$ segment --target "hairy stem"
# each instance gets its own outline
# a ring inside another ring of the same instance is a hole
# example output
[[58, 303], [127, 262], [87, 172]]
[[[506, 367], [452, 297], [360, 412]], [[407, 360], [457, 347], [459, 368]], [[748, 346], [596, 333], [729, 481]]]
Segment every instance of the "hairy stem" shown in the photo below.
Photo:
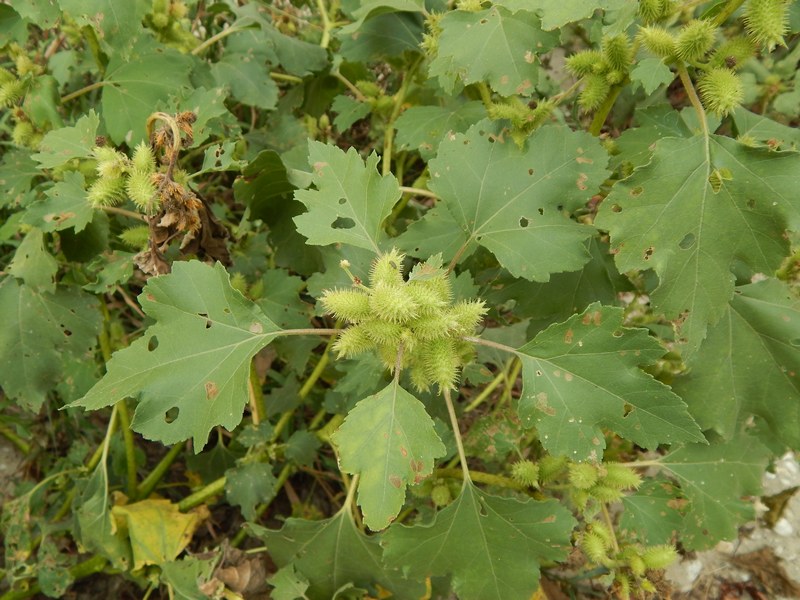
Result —
[[330, 42], [330, 35], [333, 27], [325, 5], [324, 0], [317, 0], [316, 3], [317, 7], [323, 22], [323, 31], [321, 40], [319, 44], [321, 47], [327, 49]]
[[119, 427], [123, 437], [125, 450], [127, 479], [126, 480], [126, 492], [129, 497], [135, 497], [138, 486], [136, 468], [135, 444], [131, 427], [130, 414], [125, 400], [124, 399], [117, 402], [117, 415], [119, 422]]
[[391, 165], [393, 148], [394, 132], [394, 123], [399, 116], [403, 106], [408, 89], [416, 74], [416, 72], [424, 57], [422, 54], [411, 66], [404, 75], [400, 88], [394, 97], [394, 104], [392, 112], [387, 122], [384, 137], [384, 141], [382, 163], [382, 174], [387, 175], [391, 173]]
[[136, 491], [135, 498], [146, 498], [149, 496], [166, 473], [168, 469], [184, 449], [184, 444], [174, 444], [151, 472], [141, 481]]
[[444, 388], [443, 393], [455, 439], [463, 475], [463, 479], [465, 483], [471, 481], [470, 474], [467, 464], [466, 456], [460, 431], [459, 424], [451, 396], [451, 392], [449, 388]]
[[94, 90], [102, 87], [109, 84], [108, 82], [104, 81], [98, 81], [65, 95], [60, 98], [60, 102], [64, 104], [70, 101]]
[[[527, 489], [524, 485], [519, 483], [508, 477], [474, 470], [470, 472], [470, 480], [476, 482], [508, 489], [520, 490], [521, 491]], [[438, 477], [463, 479], [464, 473], [462, 469], [450, 468], [440, 468], [433, 472], [433, 477]]]
[[709, 132], [705, 111], [699, 98], [684, 63], [677, 64], [677, 71], [689, 99], [698, 117], [703, 135], [708, 138]]
[[484, 346], [500, 350], [514, 354], [518, 355], [517, 349], [511, 347], [503, 344], [484, 339], [471, 336], [464, 336], [461, 338], [465, 341]]

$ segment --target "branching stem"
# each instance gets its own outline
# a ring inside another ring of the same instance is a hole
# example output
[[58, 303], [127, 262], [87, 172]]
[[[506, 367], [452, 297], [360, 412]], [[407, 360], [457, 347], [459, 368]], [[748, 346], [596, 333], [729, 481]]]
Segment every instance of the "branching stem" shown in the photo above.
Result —
[[708, 124], [705, 111], [699, 98], [684, 63], [677, 64], [677, 71], [689, 99], [698, 117], [703, 135], [707, 138], [709, 134]]

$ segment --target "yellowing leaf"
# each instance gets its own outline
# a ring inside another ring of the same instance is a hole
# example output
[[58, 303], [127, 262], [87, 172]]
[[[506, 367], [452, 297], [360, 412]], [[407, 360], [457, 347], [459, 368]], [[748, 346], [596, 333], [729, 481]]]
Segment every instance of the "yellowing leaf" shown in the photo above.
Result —
[[147, 565], [158, 565], [175, 559], [188, 545], [195, 531], [209, 513], [203, 505], [205, 516], [201, 512], [181, 513], [176, 505], [165, 499], [148, 499], [136, 503], [113, 507], [111, 511], [119, 526], [127, 530], [133, 554], [133, 570], [139, 569]]

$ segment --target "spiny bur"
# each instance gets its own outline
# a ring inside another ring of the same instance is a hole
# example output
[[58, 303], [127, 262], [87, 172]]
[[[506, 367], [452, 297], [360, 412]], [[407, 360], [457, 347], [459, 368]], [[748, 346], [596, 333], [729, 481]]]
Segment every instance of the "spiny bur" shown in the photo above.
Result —
[[726, 68], [715, 68], [708, 71], [699, 79], [698, 86], [702, 102], [708, 110], [721, 116], [726, 115], [742, 102], [744, 95], [743, 85], [736, 73]]
[[672, 34], [660, 27], [652, 26], [639, 28], [638, 38], [643, 45], [651, 52], [662, 59], [669, 60], [674, 60], [677, 52], [676, 41]]
[[789, 2], [785, 0], [749, 0], [745, 8], [744, 21], [745, 27], [749, 36], [756, 44], [764, 46], [768, 51], [772, 51], [776, 45], [786, 45], [783, 37], [788, 31], [788, 12]]
[[569, 465], [569, 481], [572, 486], [578, 489], [588, 489], [593, 487], [596, 483], [598, 479], [598, 469], [593, 465], [589, 463], [574, 463]]
[[395, 249], [379, 256], [371, 267], [368, 286], [352, 275], [347, 261], [342, 261], [342, 266], [350, 276], [354, 286], [350, 289], [326, 290], [319, 301], [327, 313], [350, 324], [339, 336], [333, 347], [340, 356], [350, 357], [373, 349], [388, 369], [408, 369], [412, 383], [419, 389], [426, 390], [435, 384], [441, 389], [455, 387], [461, 367], [473, 356], [473, 346], [460, 338], [474, 334], [486, 311], [484, 302], [475, 300], [452, 303], [452, 292], [447, 272], [441, 267], [441, 256], [435, 256], [413, 268], [407, 282], [404, 278], [404, 255]]
[[529, 460], [523, 460], [513, 464], [511, 472], [512, 474], [512, 478], [517, 482], [528, 487], [538, 488], [539, 468], [536, 464]]
[[679, 32], [676, 43], [676, 52], [678, 57], [683, 60], [688, 62], [692, 62], [700, 59], [710, 50], [714, 43], [714, 36], [716, 29], [715, 25], [710, 21], [699, 19], [688, 22]]

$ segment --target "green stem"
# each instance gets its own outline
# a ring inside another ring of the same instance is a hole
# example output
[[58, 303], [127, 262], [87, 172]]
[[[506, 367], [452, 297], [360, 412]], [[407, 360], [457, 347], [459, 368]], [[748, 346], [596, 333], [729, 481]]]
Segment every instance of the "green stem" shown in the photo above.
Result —
[[63, 104], [101, 87], [109, 84], [105, 81], [98, 81], [65, 95], [60, 98], [60, 102]]
[[333, 335], [335, 336], [341, 334], [342, 330], [340, 329], [314, 328], [309, 328], [305, 329], [295, 329], [283, 330], [277, 333], [278, 336], [291, 335]]
[[679, 62], [677, 66], [677, 71], [689, 99], [697, 114], [703, 135], [707, 138], [709, 134], [708, 126], [705, 111], [693, 85], [685, 65]]
[[391, 165], [393, 148], [394, 130], [394, 123], [399, 116], [403, 106], [408, 89], [414, 78], [417, 70], [425, 56], [421, 55], [411, 66], [405, 74], [400, 87], [394, 98], [394, 103], [392, 112], [387, 122], [384, 137], [383, 155], [382, 164], [382, 174], [387, 175], [391, 173]]
[[487, 111], [492, 108], [493, 104], [491, 96], [491, 92], [489, 88], [485, 82], [479, 82], [475, 85], [478, 90], [482, 101]]
[[26, 442], [9, 427], [2, 423], [0, 423], [0, 435], [2, 435], [25, 455], [29, 454], [31, 451], [31, 446]]
[[458, 422], [451, 396], [451, 392], [449, 388], [444, 388], [443, 393], [455, 439], [464, 480], [465, 484], [471, 480], [462, 439]]
[[406, 194], [417, 196], [421, 196], [439, 200], [439, 196], [433, 192], [424, 189], [405, 186], [399, 186], [400, 191]]
[[[94, 555], [89, 559], [70, 568], [69, 573], [73, 580], [80, 580], [103, 571], [108, 563], [107, 559], [99, 555]], [[41, 591], [40, 583], [34, 582], [27, 589], [21, 590], [11, 590], [0, 596], [0, 600], [22, 600], [39, 594]]]
[[744, 2], [744, 0], [729, 0], [726, 6], [718, 13], [714, 17], [713, 21], [715, 25], [719, 26], [723, 24]]
[[165, 475], [167, 470], [180, 454], [184, 448], [183, 444], [174, 444], [151, 472], [142, 480], [136, 490], [135, 497], [138, 499], [143, 498], [147, 498], [152, 492]]
[[608, 116], [624, 86], [628, 79], [619, 84], [613, 86], [603, 103], [595, 113], [591, 124], [589, 128], [589, 133], [596, 137], [600, 135], [603, 126]]
[[101, 209], [105, 212], [111, 214], [115, 214], [142, 221], [147, 223], [147, 218], [142, 214], [131, 211], [117, 207], [109, 206], [102, 206]]
[[618, 542], [615, 533], [614, 525], [607, 507], [606, 503], [601, 503], [601, 511], [606, 525], [611, 536], [612, 544], [615, 554], [618, 554], [620, 550]]
[[367, 102], [368, 100], [366, 96], [351, 82], [343, 75], [337, 70], [331, 72], [331, 75], [341, 82], [354, 96], [359, 102]]
[[135, 444], [133, 436], [133, 432], [130, 426], [130, 414], [125, 400], [124, 399], [117, 402], [117, 416], [119, 420], [119, 426], [123, 437], [125, 450], [127, 478], [126, 485], [126, 490], [129, 497], [135, 497], [138, 485], [137, 480], [137, 470], [135, 452]]
[[[522, 491], [527, 490], [525, 486], [508, 477], [477, 471], [470, 471], [469, 476], [470, 480], [480, 483], [510, 489], [518, 490]], [[463, 479], [464, 475], [463, 469], [450, 468], [435, 469], [432, 476], [448, 478]]]
[[242, 31], [250, 27], [250, 25], [245, 26], [232, 26], [217, 33], [206, 40], [191, 51], [192, 55], [196, 56], [203, 52], [203, 51], [217, 42], [232, 34]]
[[303, 79], [299, 77], [287, 74], [275, 72], [270, 72], [270, 77], [276, 81], [280, 81], [297, 84], [303, 83]]
[[330, 36], [333, 26], [330, 19], [325, 5], [324, 0], [316, 0], [317, 7], [321, 16], [323, 24], [323, 32], [319, 46], [327, 50], [330, 42]]
[[517, 349], [511, 347], [503, 344], [471, 336], [464, 336], [461, 338], [465, 341], [480, 345], [500, 350], [514, 354], [518, 355]]
[[465, 407], [464, 412], [466, 413], [474, 410], [488, 398], [491, 394], [506, 378], [505, 372], [501, 370], [489, 384], [484, 387], [480, 394], [469, 404]]
[[185, 512], [202, 504], [211, 498], [224, 492], [226, 482], [226, 478], [223, 476], [205, 486], [196, 492], [188, 496], [178, 503], [178, 508], [181, 512]]
[[265, 419], [267, 413], [265, 405], [261, 385], [257, 375], [253, 361], [251, 361], [250, 368], [248, 386], [248, 391], [251, 408], [253, 424], [257, 425]]

